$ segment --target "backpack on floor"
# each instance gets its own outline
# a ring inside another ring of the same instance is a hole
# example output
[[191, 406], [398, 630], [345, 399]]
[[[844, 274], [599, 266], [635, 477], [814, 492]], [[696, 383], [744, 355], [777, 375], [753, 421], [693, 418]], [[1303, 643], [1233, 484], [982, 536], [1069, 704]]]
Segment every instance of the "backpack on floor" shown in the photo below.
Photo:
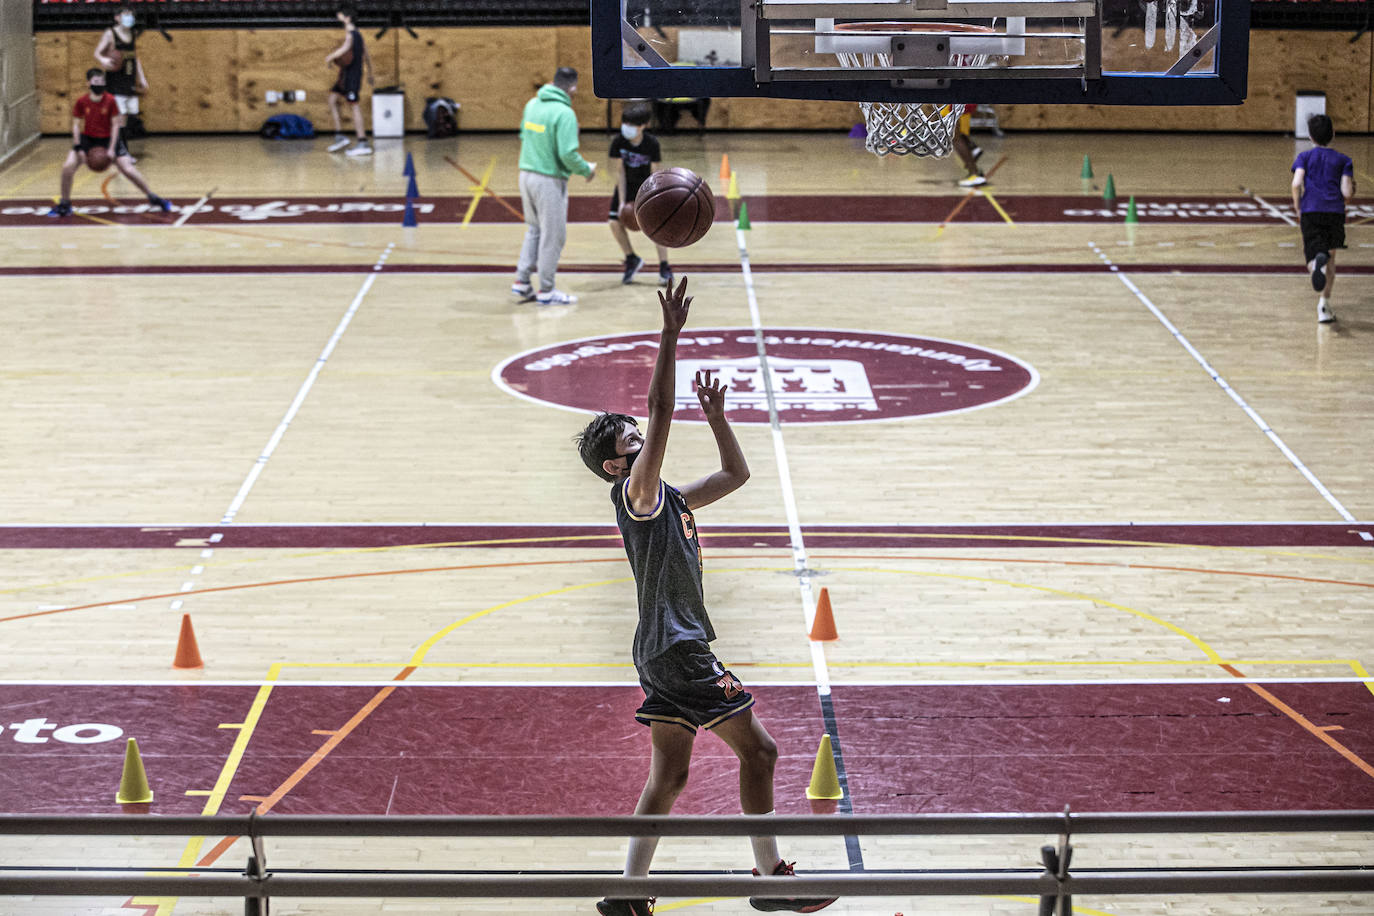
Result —
[[443, 97], [431, 97], [426, 100], [426, 105], [423, 115], [427, 128], [427, 134], [429, 138], [442, 138], [453, 137], [458, 133], [457, 116], [460, 105], [451, 99]]
[[312, 138], [315, 134], [313, 124], [307, 119], [301, 116], [292, 114], [278, 114], [270, 117], [265, 121], [260, 131], [261, 136], [268, 139], [305, 139]]

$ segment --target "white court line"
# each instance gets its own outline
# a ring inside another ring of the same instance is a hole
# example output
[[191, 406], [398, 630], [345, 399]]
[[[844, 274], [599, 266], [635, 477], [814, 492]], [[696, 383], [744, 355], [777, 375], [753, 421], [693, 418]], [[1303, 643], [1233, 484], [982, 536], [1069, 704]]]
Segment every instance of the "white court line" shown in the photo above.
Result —
[[1090, 242], [1089, 246], [1110, 270], [1155, 316], [1195, 360], [1278, 448], [1290, 462], [1317, 490], [1345, 521], [1354, 523], [1358, 521], [1296, 455], [1267, 423], [1229, 384], [1149, 298], [1116, 266], [1096, 244]]
[[802, 532], [778, 412], [773, 393], [771, 372], [764, 342], [764, 334], [754, 286], [744, 231], [736, 228], [740, 261], [761, 370], [763, 390], [766, 394], [769, 420], [793, 557], [794, 568], [797, 575], [806, 633], [810, 648], [818, 693], [826, 697], [830, 692], [830, 679], [822, 645], [809, 639], [815, 611], [815, 600]]
[[1292, 227], [1297, 227], [1298, 223], [1284, 213], [1266, 200], [1247, 188], [1241, 187], [1242, 192], [1248, 195], [1263, 207], [1267, 209], [1271, 215], [1276, 217]]
[[209, 191], [189, 209], [182, 212], [181, 216], [171, 225], [173, 229], [178, 228], [185, 224], [188, 220], [206, 204], [217, 189], [217, 186]]
[[[1235, 677], [1218, 675], [1210, 678], [1159, 678], [1047, 680], [1029, 679], [933, 680], [846, 680], [836, 685], [842, 687], [967, 687], [1106, 687], [1129, 686], [1207, 686], [1224, 687], [1247, 684], [1374, 684], [1374, 677]], [[512, 681], [467, 679], [459, 681], [410, 680], [400, 681], [388, 677], [375, 680], [195, 680], [196, 686], [259, 687], [367, 687], [386, 686], [409, 687], [489, 687], [590, 688], [640, 688], [640, 682], [633, 678], [614, 681]], [[184, 687], [186, 682], [176, 680], [38, 680], [0, 680], [0, 686], [31, 686]], [[814, 681], [789, 679], [763, 680], [750, 676], [749, 686], [790, 687], [814, 687]]]
[[[381, 265], [395, 246], [394, 241], [382, 252], [377, 263], [367, 275], [360, 288], [306, 377], [283, 418], [269, 439], [220, 521], [223, 526], [232, 522], [298, 412], [315, 381], [374, 283]], [[219, 540], [212, 535], [211, 541]]]

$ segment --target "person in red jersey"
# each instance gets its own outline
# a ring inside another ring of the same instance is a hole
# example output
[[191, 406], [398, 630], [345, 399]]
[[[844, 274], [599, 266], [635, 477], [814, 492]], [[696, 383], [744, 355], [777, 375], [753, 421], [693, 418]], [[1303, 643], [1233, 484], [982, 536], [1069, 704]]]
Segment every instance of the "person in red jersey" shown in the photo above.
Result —
[[86, 73], [89, 92], [78, 98], [73, 108], [73, 146], [64, 163], [61, 174], [61, 191], [59, 201], [49, 212], [48, 216], [65, 217], [72, 213], [70, 198], [75, 171], [86, 162], [87, 152], [96, 147], [104, 147], [118, 171], [143, 192], [152, 206], [164, 212], [170, 211], [172, 206], [170, 202], [152, 192], [145, 178], [137, 169], [120, 134], [121, 116], [113, 96], [106, 92], [106, 74], [102, 68], [91, 68]]

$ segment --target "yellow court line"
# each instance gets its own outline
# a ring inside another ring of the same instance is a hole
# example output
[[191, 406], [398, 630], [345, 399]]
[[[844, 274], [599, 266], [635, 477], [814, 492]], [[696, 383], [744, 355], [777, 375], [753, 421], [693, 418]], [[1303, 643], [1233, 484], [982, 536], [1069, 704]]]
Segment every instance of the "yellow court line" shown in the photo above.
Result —
[[1002, 217], [1007, 224], [1012, 225], [1016, 225], [1011, 218], [996, 200], [991, 193], [985, 190], [979, 189], [979, 193], [987, 200]]
[[[1358, 677], [1369, 679], [1370, 675], [1360, 661], [1351, 659], [1348, 664]], [[1365, 683], [1371, 694], [1374, 694], [1374, 683], [1367, 679]]]
[[472, 200], [462, 222], [462, 227], [467, 228], [484, 194], [497, 162], [497, 157], [493, 156], [490, 161], [486, 170], [480, 180], [479, 184], [469, 188], [475, 192]]
[[[250, 739], [262, 715], [268, 698], [279, 678], [282, 665], [278, 662], [270, 667], [265, 680], [271, 682], [260, 687], [241, 726], [214, 786], [211, 790], [187, 790], [186, 795], [207, 795], [207, 800], [201, 813], [204, 817], [217, 814], [246, 751]], [[184, 869], [193, 867], [198, 859], [205, 840], [204, 835], [189, 838], [177, 866]], [[131, 903], [144, 906], [157, 905], [155, 916], [169, 916], [178, 899], [179, 898], [134, 898]]]

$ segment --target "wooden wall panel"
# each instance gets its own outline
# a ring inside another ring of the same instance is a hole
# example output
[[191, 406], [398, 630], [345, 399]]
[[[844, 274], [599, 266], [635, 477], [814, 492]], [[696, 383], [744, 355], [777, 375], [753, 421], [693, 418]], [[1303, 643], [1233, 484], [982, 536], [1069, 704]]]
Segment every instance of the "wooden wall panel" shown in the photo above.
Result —
[[[150, 33], [139, 42], [152, 85], [145, 116], [151, 129], [164, 132], [223, 130], [256, 131], [267, 116], [280, 112], [302, 113], [324, 132], [332, 127], [325, 95], [336, 73], [322, 59], [340, 41], [339, 29], [245, 31], [178, 31], [171, 45]], [[584, 78], [573, 104], [583, 125], [600, 129], [606, 122], [606, 102], [595, 97], [590, 70], [590, 30], [584, 27], [424, 29], [416, 40], [398, 29], [369, 44], [379, 86], [400, 81], [405, 87], [407, 128], [422, 130], [424, 99], [435, 94], [449, 96], [463, 104], [460, 126], [468, 130], [515, 130], [523, 105], [560, 64], [577, 67]], [[1374, 131], [1374, 39], [1368, 34], [1352, 45], [1342, 36], [1312, 31], [1255, 31], [1251, 36], [1249, 99], [1243, 106], [1159, 109], [1139, 107], [999, 105], [1002, 126], [1012, 129], [1291, 131], [1295, 90], [1325, 91], [1339, 131]], [[43, 132], [65, 133], [74, 92], [79, 94], [99, 32], [41, 33], [35, 37]], [[860, 119], [856, 103], [719, 99], [712, 106], [707, 127], [722, 129], [844, 129]], [[306, 103], [265, 105], [266, 90], [307, 90]], [[619, 102], [612, 104], [612, 118], [618, 117]]]

